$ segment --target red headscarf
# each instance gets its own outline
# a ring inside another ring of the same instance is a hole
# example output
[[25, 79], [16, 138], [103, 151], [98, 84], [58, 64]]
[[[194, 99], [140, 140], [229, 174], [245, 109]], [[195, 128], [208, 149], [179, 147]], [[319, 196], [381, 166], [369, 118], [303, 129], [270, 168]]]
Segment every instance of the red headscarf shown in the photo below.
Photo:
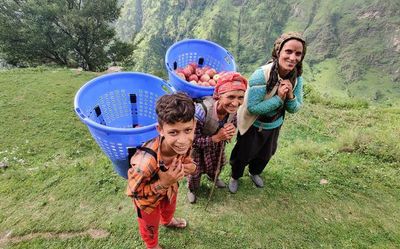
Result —
[[214, 94], [213, 97], [217, 99], [222, 93], [224, 93], [237, 90], [241, 90], [246, 91], [248, 82], [247, 81], [240, 73], [236, 72], [223, 72], [225, 73], [221, 73], [219, 79], [218, 77], [217, 83], [214, 90]]

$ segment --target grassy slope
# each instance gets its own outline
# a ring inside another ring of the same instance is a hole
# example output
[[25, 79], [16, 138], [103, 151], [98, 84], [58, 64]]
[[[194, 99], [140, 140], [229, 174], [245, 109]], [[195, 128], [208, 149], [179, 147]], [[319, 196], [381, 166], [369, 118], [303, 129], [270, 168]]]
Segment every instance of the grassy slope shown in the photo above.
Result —
[[[374, 70], [374, 66], [370, 65], [372, 61], [371, 56], [378, 54], [383, 54], [385, 48], [380, 37], [363, 36], [354, 41], [350, 44], [341, 44], [341, 48], [335, 52], [335, 58], [326, 59], [305, 71], [307, 77], [307, 81], [314, 85], [325, 97], [342, 98], [355, 98], [387, 105], [399, 105], [400, 87], [398, 83], [390, 79], [391, 76], [381, 70]], [[327, 25], [329, 17], [334, 13], [341, 14], [336, 28], [339, 35], [358, 33], [360, 29], [368, 23], [371, 27], [375, 27], [375, 22], [354, 17], [354, 9], [362, 8], [366, 11], [370, 7], [375, 5], [375, 0], [362, 1], [358, 0], [354, 1], [316, 1], [303, 0], [292, 2], [295, 11], [291, 12], [296, 14], [290, 18], [285, 26], [284, 31], [303, 30], [307, 28], [307, 20], [315, 13], [308, 31], [310, 34], [321, 32], [317, 28], [323, 27]], [[345, 72], [340, 71], [341, 64], [349, 66], [357, 63], [364, 65], [365, 63], [366, 72], [362, 74], [361, 80], [355, 81], [352, 80], [351, 84], [345, 84]], [[309, 46], [309, 50], [313, 50], [313, 45], [319, 42], [315, 41]], [[313, 3], [316, 7], [316, 11], [312, 12]], [[311, 59], [310, 54], [306, 58], [306, 62]], [[381, 61], [382, 65], [389, 63]], [[313, 54], [315, 57], [319, 54]], [[381, 27], [375, 28], [379, 30]]]
[[361, 99], [374, 104], [393, 105], [399, 105], [400, 101], [398, 97], [400, 94], [400, 86], [398, 86], [386, 76], [382, 76], [378, 71], [368, 70], [362, 80], [356, 81], [350, 84], [344, 84], [339, 72], [338, 71], [338, 64], [336, 59], [328, 59], [316, 65], [311, 69], [306, 66], [306, 71], [304, 76], [307, 82], [320, 92], [323, 97], [342, 99], [346, 100], [353, 99]]
[[[234, 196], [223, 190], [217, 190], [208, 211], [203, 211], [210, 184], [205, 179], [197, 205], [188, 205], [185, 198], [186, 189], [182, 183], [177, 213], [190, 219], [190, 227], [185, 231], [173, 231], [162, 228], [160, 242], [167, 248], [226, 248], [385, 248], [396, 248], [400, 246], [400, 194], [398, 190], [400, 186], [400, 149], [396, 138], [400, 137], [400, 110], [395, 108], [345, 109], [307, 103], [301, 113], [288, 116], [282, 132], [278, 152], [263, 175], [266, 181], [265, 189], [256, 189], [247, 176], [241, 180], [240, 191]], [[7, 244], [8, 248], [143, 248], [137, 232], [135, 213], [130, 202], [124, 195], [125, 181], [114, 174], [108, 160], [98, 148], [84, 125], [78, 120], [73, 112], [73, 96], [82, 84], [97, 75], [90, 73], [81, 73], [60, 69], [30, 69], [1, 72], [0, 83], [0, 128], [3, 132], [0, 143], [0, 162], [8, 161], [9, 168], [0, 171], [0, 247], [5, 246], [1, 238], [11, 230], [11, 238], [37, 233], [85, 232], [89, 229], [102, 229], [111, 233], [107, 238], [93, 239], [87, 236], [80, 236], [69, 238], [51, 238], [37, 237], [31, 240]], [[229, 166], [221, 174], [226, 181], [229, 177]], [[318, 184], [322, 177], [330, 182], [325, 185]]]

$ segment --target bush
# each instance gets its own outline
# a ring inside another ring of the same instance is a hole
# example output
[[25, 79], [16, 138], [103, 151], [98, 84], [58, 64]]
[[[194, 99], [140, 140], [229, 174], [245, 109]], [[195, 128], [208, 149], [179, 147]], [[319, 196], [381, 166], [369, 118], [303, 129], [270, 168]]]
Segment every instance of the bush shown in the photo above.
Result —
[[338, 151], [343, 152], [358, 153], [373, 156], [380, 160], [387, 162], [400, 162], [400, 146], [398, 142], [398, 137], [400, 137], [400, 129], [380, 129], [376, 128], [371, 129], [349, 130], [343, 133], [341, 137], [338, 138]]

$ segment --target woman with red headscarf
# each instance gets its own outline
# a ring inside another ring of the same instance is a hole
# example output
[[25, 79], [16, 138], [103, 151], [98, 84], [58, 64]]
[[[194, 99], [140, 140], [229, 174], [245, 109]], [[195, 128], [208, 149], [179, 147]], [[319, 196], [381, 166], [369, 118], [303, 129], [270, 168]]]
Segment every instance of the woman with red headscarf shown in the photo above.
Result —
[[232, 151], [230, 161], [232, 168], [232, 176], [229, 185], [229, 190], [232, 194], [237, 192], [239, 182], [238, 179], [243, 176], [245, 166], [249, 164], [249, 176], [257, 187], [263, 187], [264, 183], [260, 175], [276, 151], [279, 132], [284, 120], [285, 112], [294, 113], [298, 111], [303, 101], [303, 93], [302, 62], [306, 53], [306, 44], [301, 34], [294, 32], [290, 32], [281, 35], [275, 42], [272, 54], [272, 59], [265, 65], [257, 69], [252, 75], [249, 80], [249, 88], [246, 93], [246, 99], [244, 104], [238, 111], [238, 130], [237, 141]]
[[188, 199], [190, 203], [194, 203], [196, 199], [195, 191], [199, 189], [202, 174], [206, 174], [211, 181], [217, 176], [216, 186], [220, 188], [226, 187], [225, 183], [217, 177], [226, 160], [224, 151], [225, 147], [225, 141], [229, 140], [235, 135], [236, 129], [236, 113], [239, 107], [243, 102], [244, 94], [247, 87], [247, 81], [243, 76], [236, 72], [226, 72], [221, 74], [216, 84], [213, 96], [204, 98], [201, 102], [196, 104], [196, 111], [195, 115], [197, 122], [195, 133], [195, 138], [193, 144], [192, 157], [197, 165], [196, 172], [188, 177]]

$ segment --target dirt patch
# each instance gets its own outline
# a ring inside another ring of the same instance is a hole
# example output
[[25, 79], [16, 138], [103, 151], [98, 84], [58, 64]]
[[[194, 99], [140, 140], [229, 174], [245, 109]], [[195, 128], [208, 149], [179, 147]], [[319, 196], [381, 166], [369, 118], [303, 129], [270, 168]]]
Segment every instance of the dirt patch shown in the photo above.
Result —
[[104, 230], [93, 229], [89, 229], [87, 232], [90, 236], [90, 237], [94, 239], [98, 239], [105, 238], [109, 236], [109, 232], [108, 232]]
[[22, 236], [12, 236], [12, 231], [7, 231], [2, 234], [0, 234], [0, 248], [1, 248], [7, 244], [11, 243], [13, 244], [31, 240], [37, 238], [52, 239], [56, 238], [61, 239], [68, 239], [80, 236], [88, 236], [92, 238], [93, 239], [100, 239], [108, 237], [110, 233], [108, 231], [99, 229], [89, 229], [89, 230], [81, 232], [75, 232], [55, 233], [49, 232], [37, 233], [33, 233]]

